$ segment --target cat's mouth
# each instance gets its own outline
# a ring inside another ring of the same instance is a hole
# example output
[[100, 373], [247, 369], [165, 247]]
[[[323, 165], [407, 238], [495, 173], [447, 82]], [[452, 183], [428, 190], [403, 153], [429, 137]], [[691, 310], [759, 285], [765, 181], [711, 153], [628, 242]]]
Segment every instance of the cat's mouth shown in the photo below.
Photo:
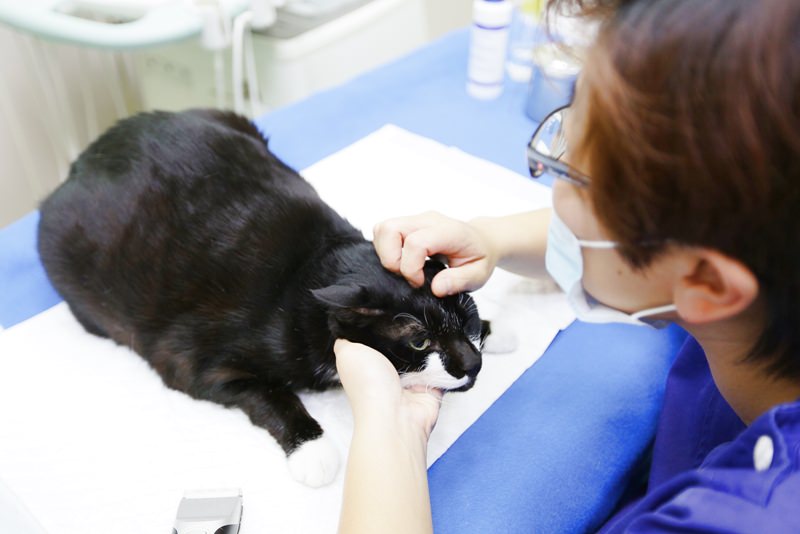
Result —
[[425, 365], [421, 371], [406, 372], [400, 376], [401, 385], [404, 387], [417, 386], [417, 385], [449, 391], [465, 391], [471, 388], [475, 382], [475, 377], [471, 377], [466, 374], [459, 378], [454, 376], [447, 372], [442, 363], [441, 357], [438, 352], [433, 352], [428, 355]]

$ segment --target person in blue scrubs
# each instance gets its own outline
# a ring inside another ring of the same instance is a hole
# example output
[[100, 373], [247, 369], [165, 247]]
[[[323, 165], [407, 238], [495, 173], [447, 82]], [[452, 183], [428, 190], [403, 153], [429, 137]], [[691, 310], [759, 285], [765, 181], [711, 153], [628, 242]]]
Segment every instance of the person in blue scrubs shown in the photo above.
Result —
[[[691, 334], [670, 371], [645, 488], [624, 502], [600, 530], [604, 532], [800, 532], [800, 142], [800, 1], [786, 0], [551, 0], [549, 9], [576, 8], [600, 21], [598, 38], [587, 54], [571, 105], [545, 118], [531, 140], [528, 153], [532, 176], [554, 175], [553, 210], [460, 222], [434, 212], [386, 221], [375, 228], [375, 247], [384, 265], [419, 287], [426, 256], [444, 254], [451, 265], [432, 281], [433, 292], [441, 296], [482, 286], [497, 266], [524, 274], [545, 267], [566, 293], [580, 320], [603, 322], [619, 321], [649, 327], [674, 321]], [[437, 416], [440, 393], [402, 389], [395, 371], [381, 355], [366, 347], [339, 340], [335, 346], [339, 374], [354, 411], [355, 427], [346, 476], [340, 532], [431, 532], [424, 450]]]

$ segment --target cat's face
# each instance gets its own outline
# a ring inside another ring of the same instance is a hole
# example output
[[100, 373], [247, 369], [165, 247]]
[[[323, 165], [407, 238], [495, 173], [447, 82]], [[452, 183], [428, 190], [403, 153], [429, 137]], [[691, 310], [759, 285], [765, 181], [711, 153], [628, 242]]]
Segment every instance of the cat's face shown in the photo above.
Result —
[[329, 307], [329, 323], [334, 336], [365, 344], [384, 354], [400, 373], [403, 386], [422, 385], [448, 390], [464, 391], [472, 387], [481, 366], [481, 348], [484, 335], [481, 321], [474, 300], [465, 293], [441, 299], [435, 297], [430, 290], [430, 279], [443, 265], [428, 261], [425, 268], [426, 284], [420, 289], [412, 289], [405, 280], [386, 272], [381, 280], [362, 280], [357, 284], [335, 285], [314, 291], [314, 296]]

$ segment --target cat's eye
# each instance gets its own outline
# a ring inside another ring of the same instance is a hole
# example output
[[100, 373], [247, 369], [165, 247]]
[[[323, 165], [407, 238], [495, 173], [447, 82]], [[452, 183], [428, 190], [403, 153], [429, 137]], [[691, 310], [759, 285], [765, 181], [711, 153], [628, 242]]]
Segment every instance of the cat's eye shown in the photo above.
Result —
[[427, 349], [430, 345], [430, 339], [425, 339], [421, 341], [409, 341], [408, 346], [417, 351], [421, 351]]

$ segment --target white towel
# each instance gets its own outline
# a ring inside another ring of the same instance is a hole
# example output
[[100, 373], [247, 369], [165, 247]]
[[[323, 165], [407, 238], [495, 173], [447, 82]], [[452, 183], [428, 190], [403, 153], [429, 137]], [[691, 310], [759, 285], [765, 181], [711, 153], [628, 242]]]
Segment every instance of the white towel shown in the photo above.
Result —
[[[63, 303], [0, 334], [0, 477], [51, 534], [143, 534], [169, 532], [184, 489], [241, 488], [245, 499], [241, 534], [336, 532], [341, 501], [343, 467], [332, 485], [312, 490], [291, 480], [282, 451], [265, 430], [253, 426], [244, 414], [167, 389], [142, 358], [127, 349], [84, 332]], [[372, 225], [388, 217], [435, 209], [458, 218], [512, 213], [550, 205], [549, 189], [495, 165], [389, 125], [303, 171], [325, 200], [370, 237]], [[517, 333], [518, 350], [504, 355], [487, 354], [475, 387], [467, 393], [447, 394], [429, 446], [429, 466], [544, 352], [554, 335], [573, 318], [561, 294], [539, 292], [536, 285], [499, 270], [485, 287], [474, 294], [482, 315]], [[337, 446], [344, 466], [352, 428], [352, 415], [342, 390], [302, 394], [303, 401]]]

